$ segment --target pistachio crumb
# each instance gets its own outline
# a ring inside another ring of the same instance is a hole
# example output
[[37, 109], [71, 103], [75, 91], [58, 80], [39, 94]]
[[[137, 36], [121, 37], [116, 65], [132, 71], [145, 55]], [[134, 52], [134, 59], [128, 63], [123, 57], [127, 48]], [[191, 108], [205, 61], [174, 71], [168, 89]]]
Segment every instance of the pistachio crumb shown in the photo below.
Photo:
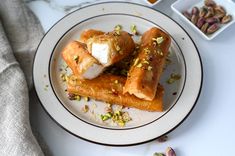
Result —
[[75, 98], [75, 100], [80, 101], [81, 99], [82, 98], [78, 95], [76, 95]]
[[89, 101], [89, 97], [84, 97], [84, 99], [87, 103]]
[[167, 81], [168, 84], [172, 84], [173, 83], [181, 78], [181, 75], [172, 73], [170, 76], [170, 77]]
[[119, 45], [115, 45], [115, 49], [118, 51], [122, 50], [121, 49]]
[[136, 65], [136, 67], [141, 68], [143, 66], [142, 63], [138, 63], [140, 64]]
[[145, 64], [149, 64], [149, 62], [145, 60], [142, 62]]
[[86, 113], [89, 111], [89, 106], [88, 105], [84, 105], [84, 107], [82, 109], [83, 112]]
[[152, 155], [154, 156], [164, 156], [164, 154], [163, 153], [159, 153], [157, 152]]
[[75, 60], [77, 64], [78, 62], [79, 57], [77, 55], [76, 54], [73, 58], [74, 62]]
[[134, 25], [131, 25], [131, 31], [133, 34], [137, 34], [137, 30], [136, 25], [132, 24]]
[[157, 42], [158, 46], [159, 45], [164, 41], [164, 38], [161, 36], [162, 37], [152, 38], [152, 40]]
[[122, 30], [122, 26], [118, 24], [119, 25], [117, 25], [114, 27], [115, 31], [119, 31]]
[[132, 66], [136, 66], [138, 64], [139, 60], [139, 58], [137, 58], [136, 60], [135, 58], [134, 65]]
[[152, 66], [148, 66], [147, 70], [150, 71], [152, 70]]

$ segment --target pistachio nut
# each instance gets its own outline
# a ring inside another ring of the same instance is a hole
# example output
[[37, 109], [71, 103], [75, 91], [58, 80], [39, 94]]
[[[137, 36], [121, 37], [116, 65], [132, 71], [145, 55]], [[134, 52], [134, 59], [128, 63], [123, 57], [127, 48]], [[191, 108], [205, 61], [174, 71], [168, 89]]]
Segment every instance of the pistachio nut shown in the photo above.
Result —
[[226, 14], [226, 13], [225, 9], [220, 5], [218, 5], [214, 7], [215, 12], [218, 12]]
[[218, 23], [214, 23], [213, 25], [209, 26], [207, 30], [207, 34], [211, 34], [218, 30], [219, 28], [219, 27]]
[[188, 11], [184, 11], [183, 14], [187, 19], [191, 20], [191, 15]]
[[212, 0], [205, 0], [204, 3], [206, 6], [213, 6], [211, 7], [216, 6], [216, 3]]
[[199, 29], [202, 27], [205, 22], [206, 21], [204, 17], [200, 17], [197, 22], [197, 24], [196, 24]]
[[166, 156], [176, 156], [176, 154], [174, 150], [170, 147], [169, 146], [166, 150]]
[[198, 20], [199, 16], [197, 15], [192, 15], [191, 22], [194, 24], [196, 24]]
[[204, 17], [207, 18], [214, 16], [214, 12], [213, 12], [210, 10], [208, 10], [208, 11]]
[[201, 31], [204, 33], [208, 32], [207, 31], [207, 29], [209, 25], [210, 24], [206, 23], [202, 25], [204, 26], [201, 27]]
[[231, 15], [227, 15], [223, 17], [221, 21], [222, 24], [225, 24], [231, 21], [232, 20], [232, 16]]
[[219, 23], [221, 21], [217, 18], [215, 17], [211, 17], [207, 19], [206, 18], [206, 22], [210, 24], [211, 25], [215, 23]]
[[214, 10], [213, 7], [207, 7], [208, 12], [211, 12], [214, 16], [215, 12]]
[[163, 156], [165, 155], [161, 153], [157, 153], [157, 152], [152, 155], [154, 156]]
[[200, 7], [199, 16], [200, 17], [204, 17], [207, 13], [208, 12], [206, 7], [202, 7], [201, 9]]
[[193, 15], [198, 15], [199, 14], [199, 10], [198, 7], [193, 7], [191, 13]]
[[220, 12], [216, 12], [214, 16], [215, 17], [219, 19], [221, 19], [227, 14]]

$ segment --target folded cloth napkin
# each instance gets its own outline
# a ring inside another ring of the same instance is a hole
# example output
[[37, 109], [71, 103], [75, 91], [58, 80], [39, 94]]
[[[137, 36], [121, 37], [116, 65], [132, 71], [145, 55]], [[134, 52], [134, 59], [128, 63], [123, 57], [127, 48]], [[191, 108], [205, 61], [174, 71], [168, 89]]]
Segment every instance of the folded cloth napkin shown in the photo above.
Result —
[[[41, 156], [43, 153], [32, 133], [29, 120], [29, 100], [28, 89], [32, 84], [31, 76], [33, 56], [37, 46], [43, 35], [43, 31], [39, 22], [32, 13], [21, 0], [1, 0], [0, 7], [0, 139], [0, 156]], [[25, 78], [25, 74], [27, 78], [27, 82]]]

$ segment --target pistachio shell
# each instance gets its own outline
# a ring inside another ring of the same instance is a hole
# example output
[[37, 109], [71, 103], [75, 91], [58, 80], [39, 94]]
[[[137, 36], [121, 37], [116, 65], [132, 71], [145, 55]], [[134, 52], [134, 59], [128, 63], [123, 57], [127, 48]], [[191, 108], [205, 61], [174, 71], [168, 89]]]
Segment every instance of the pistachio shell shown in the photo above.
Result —
[[196, 24], [198, 28], [201, 28], [205, 22], [205, 18], [204, 17], [200, 17], [197, 22], [197, 24]]
[[188, 11], [184, 11], [183, 14], [187, 19], [191, 20], [191, 15]]
[[206, 22], [210, 24], [211, 25], [215, 23], [219, 23], [221, 21], [217, 18], [215, 17], [211, 17], [207, 19], [206, 18]]
[[199, 10], [198, 7], [193, 7], [192, 11], [191, 12], [192, 15], [198, 15], [199, 14]]
[[170, 147], [169, 146], [166, 150], [166, 156], [176, 156], [176, 154], [174, 150]]
[[231, 15], [227, 15], [223, 17], [221, 21], [222, 24], [225, 24], [231, 21], [232, 20], [232, 16]]
[[216, 12], [214, 16], [215, 17], [219, 19], [222, 19], [225, 15], [225, 13], [220, 12]]
[[222, 6], [218, 5], [214, 8], [215, 12], [220, 12], [226, 14], [226, 12], [224, 8]]
[[213, 25], [209, 26], [207, 30], [207, 34], [211, 34], [218, 30], [219, 28], [219, 27], [218, 23], [214, 23]]
[[212, 11], [208, 10], [208, 11], [204, 17], [207, 18], [214, 16], [214, 13]]
[[208, 12], [206, 7], [202, 7], [201, 9], [200, 7], [199, 16], [200, 17], [204, 17], [207, 13]]
[[198, 20], [199, 16], [197, 15], [193, 15], [191, 19], [191, 22], [194, 24], [196, 24]]
[[216, 6], [216, 3], [212, 0], [205, 0], [204, 3], [206, 6], [213, 6], [211, 7]]
[[202, 25], [204, 26], [201, 27], [201, 31], [205, 33], [207, 32], [207, 29], [209, 25], [210, 24], [206, 23]]
[[208, 12], [211, 12], [214, 16], [215, 12], [214, 10], [213, 7], [207, 7]]

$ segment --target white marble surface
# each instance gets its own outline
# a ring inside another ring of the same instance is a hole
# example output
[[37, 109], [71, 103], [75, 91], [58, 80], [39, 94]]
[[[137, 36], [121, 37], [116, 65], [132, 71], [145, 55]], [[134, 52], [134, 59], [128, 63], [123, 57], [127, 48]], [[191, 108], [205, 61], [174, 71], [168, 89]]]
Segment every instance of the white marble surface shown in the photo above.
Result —
[[[195, 108], [189, 117], [176, 129], [169, 134], [169, 141], [162, 143], [155, 141], [137, 146], [127, 147], [109, 147], [93, 144], [82, 140], [68, 133], [54, 123], [37, 102], [31, 101], [30, 110], [31, 120], [32, 126], [36, 128], [42, 140], [47, 146], [49, 150], [49, 155], [62, 156], [72, 156], [85, 155], [94, 156], [98, 155], [109, 156], [151, 156], [154, 152], [159, 151], [163, 152], [167, 146], [172, 146], [176, 151], [178, 156], [199, 156], [197, 155], [207, 156], [234, 155], [235, 125], [234, 118], [235, 120], [235, 79], [234, 81], [235, 73], [234, 69], [235, 65], [235, 50], [234, 46], [235, 40], [235, 25], [232, 26], [212, 41], [206, 41], [193, 31], [171, 11], [170, 6], [175, 0], [164, 0], [154, 8], [161, 11], [170, 16], [178, 22], [189, 32], [196, 44], [202, 57], [204, 72], [204, 80], [201, 95]], [[46, 31], [57, 21], [69, 12], [80, 6], [78, 5], [86, 0], [79, 1], [75, 0], [64, 1], [66, 0], [26, 0], [28, 5], [40, 20], [45, 31]], [[141, 3], [141, 0], [137, 2]]]

